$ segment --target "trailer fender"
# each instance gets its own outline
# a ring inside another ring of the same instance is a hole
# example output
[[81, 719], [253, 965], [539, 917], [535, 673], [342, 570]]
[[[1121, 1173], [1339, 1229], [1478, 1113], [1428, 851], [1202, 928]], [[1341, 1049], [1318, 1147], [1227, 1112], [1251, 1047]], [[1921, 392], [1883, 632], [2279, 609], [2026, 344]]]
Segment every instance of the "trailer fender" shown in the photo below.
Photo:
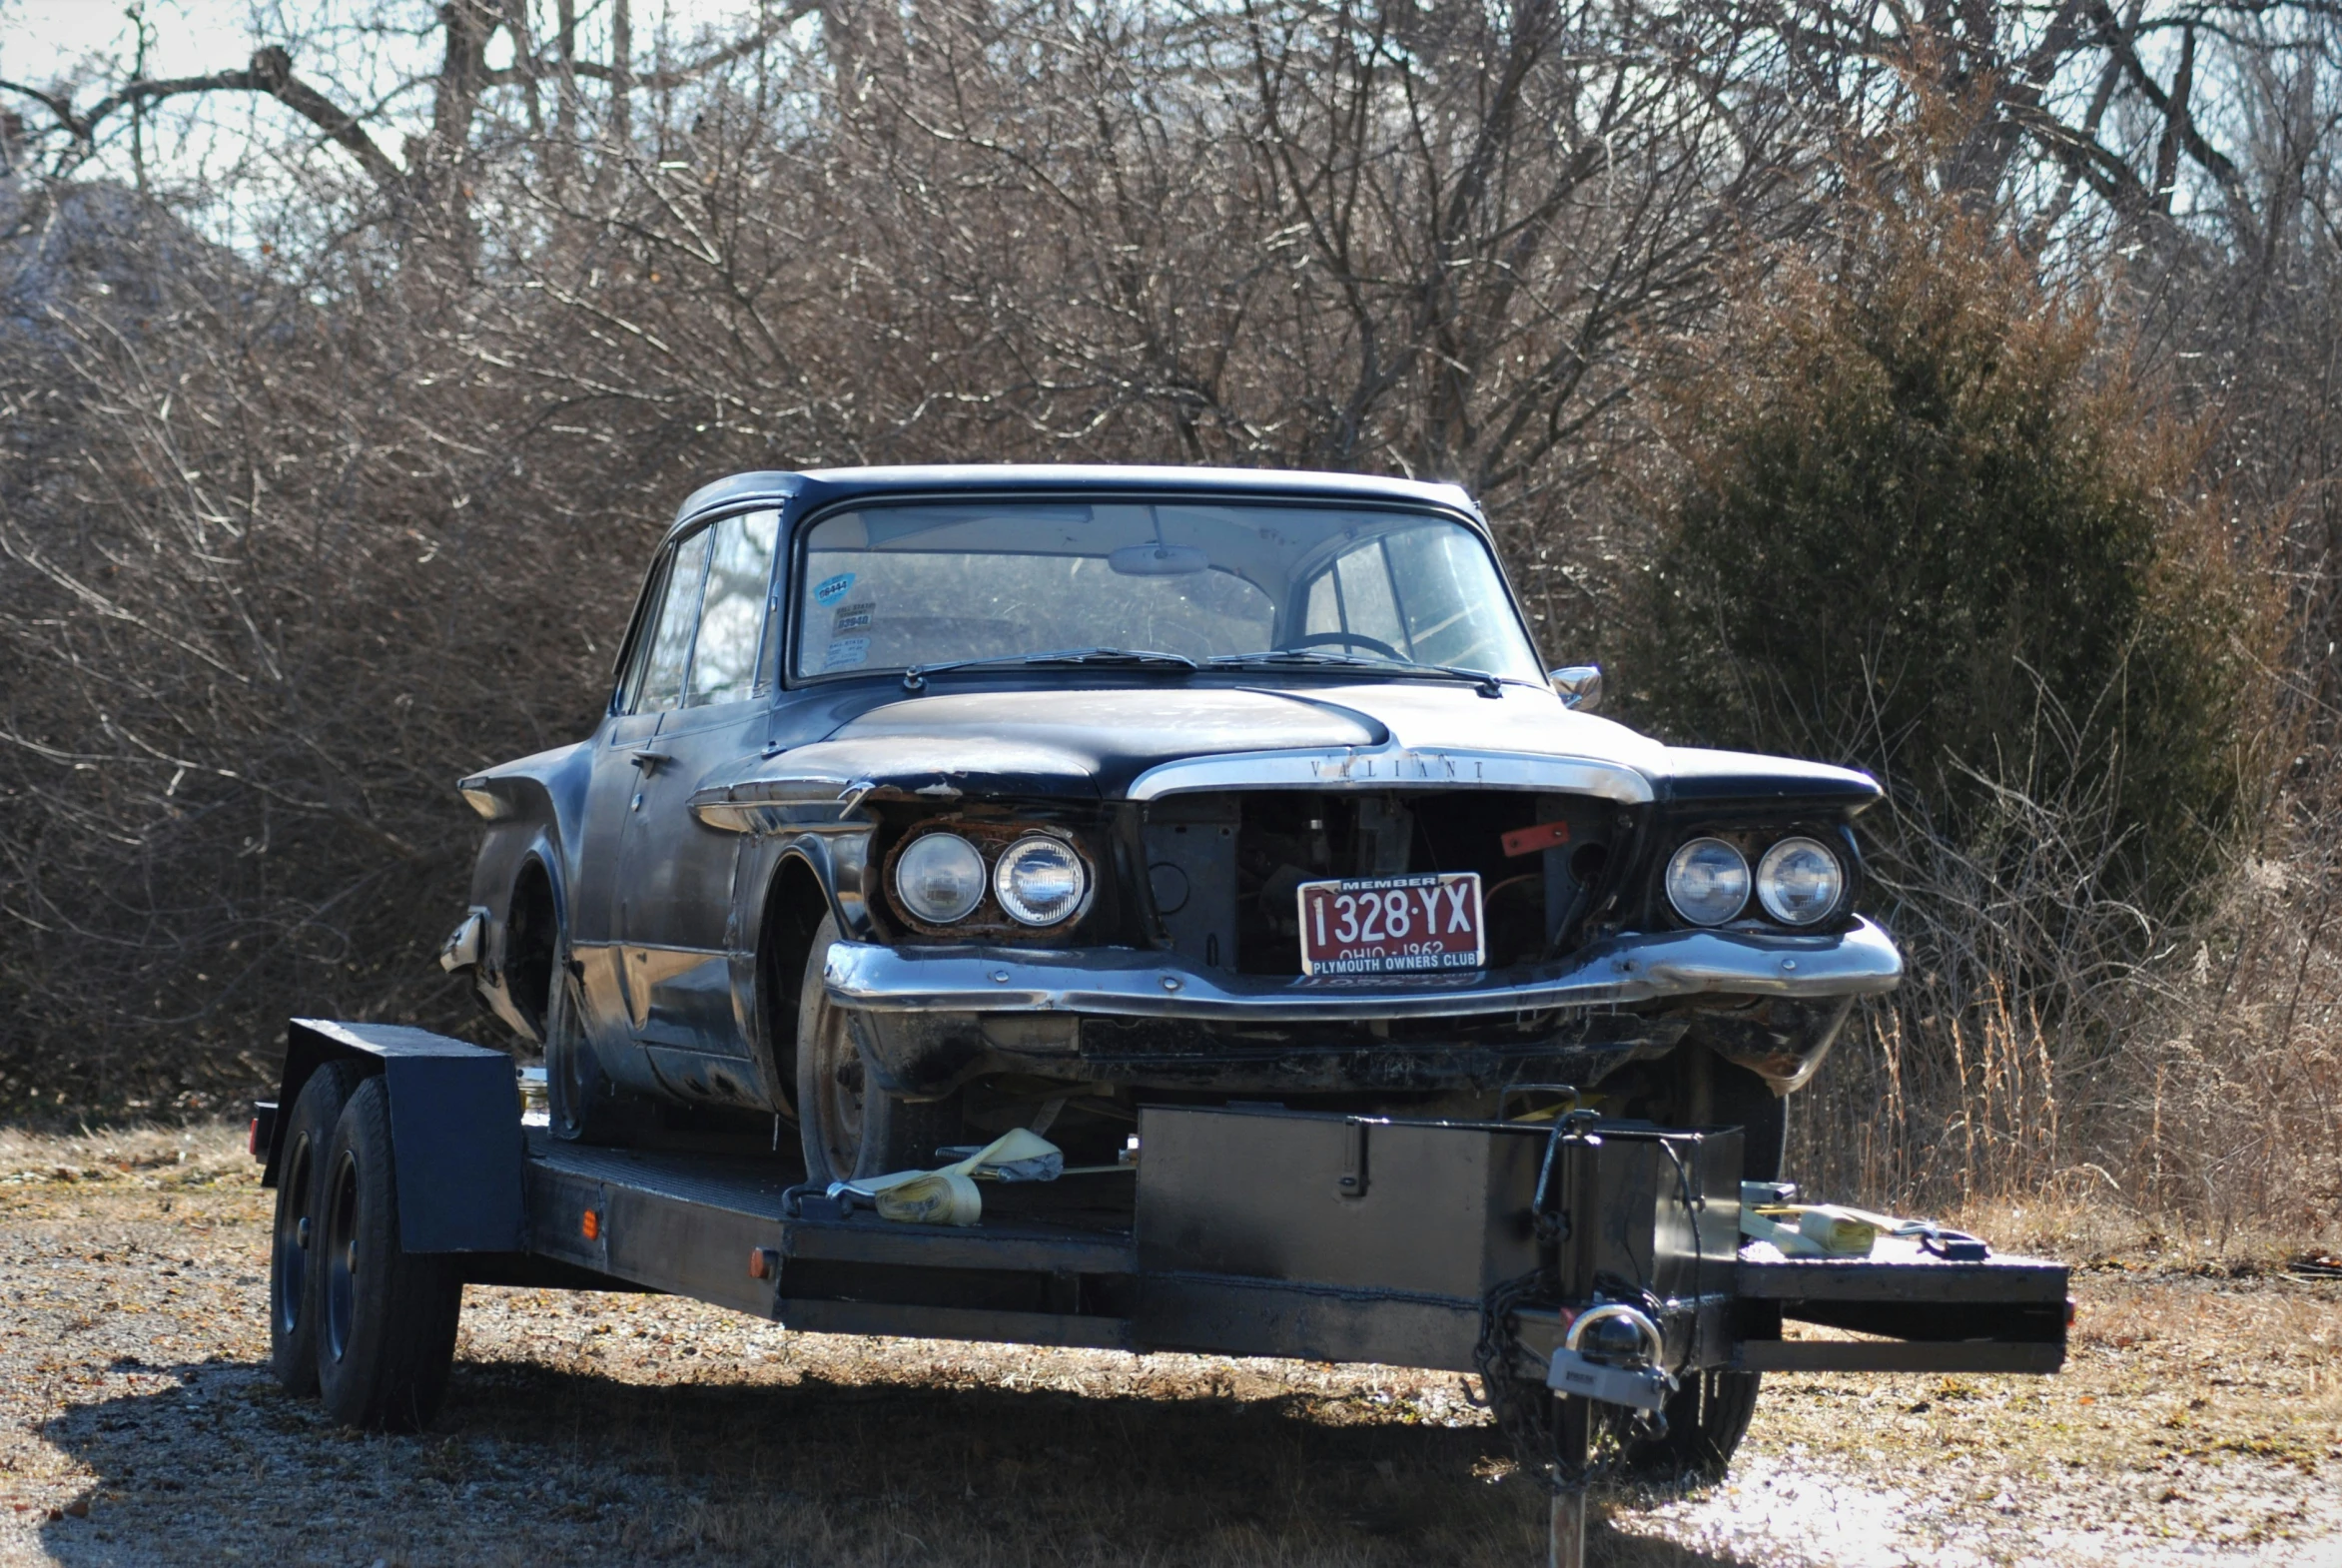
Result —
[[[298, 1019], [290, 1022], [278, 1106], [294, 1105], [311, 1074], [328, 1061], [349, 1060], [384, 1078], [390, 1101], [401, 1246], [408, 1252], [515, 1252], [525, 1245], [522, 1193], [523, 1145], [518, 1091], [511, 1059], [506, 1054], [411, 1027]], [[276, 1185], [286, 1117], [270, 1119], [264, 1186]]]

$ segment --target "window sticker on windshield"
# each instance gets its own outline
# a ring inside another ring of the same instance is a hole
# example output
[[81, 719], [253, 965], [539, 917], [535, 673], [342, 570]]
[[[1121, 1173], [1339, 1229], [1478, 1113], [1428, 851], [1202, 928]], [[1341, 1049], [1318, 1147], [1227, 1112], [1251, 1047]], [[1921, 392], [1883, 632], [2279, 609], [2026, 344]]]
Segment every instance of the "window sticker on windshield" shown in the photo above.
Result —
[[865, 636], [833, 639], [826, 649], [823, 668], [827, 670], [856, 667], [864, 663], [868, 657], [871, 639]]
[[833, 625], [833, 634], [840, 635], [868, 629], [872, 623], [875, 603], [867, 600], [836, 609]]
[[856, 573], [848, 572], [829, 577], [817, 584], [814, 591], [817, 602], [825, 607], [834, 604], [849, 591], [856, 579]]

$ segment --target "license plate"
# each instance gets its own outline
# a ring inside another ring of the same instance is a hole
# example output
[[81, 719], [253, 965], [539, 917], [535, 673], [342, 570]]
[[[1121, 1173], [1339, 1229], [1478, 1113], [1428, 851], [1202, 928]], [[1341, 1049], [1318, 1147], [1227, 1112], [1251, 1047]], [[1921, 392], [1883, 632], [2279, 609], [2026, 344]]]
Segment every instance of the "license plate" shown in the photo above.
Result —
[[1298, 888], [1302, 968], [1304, 975], [1353, 976], [1477, 969], [1486, 965], [1480, 879], [1477, 873], [1426, 874], [1305, 882]]

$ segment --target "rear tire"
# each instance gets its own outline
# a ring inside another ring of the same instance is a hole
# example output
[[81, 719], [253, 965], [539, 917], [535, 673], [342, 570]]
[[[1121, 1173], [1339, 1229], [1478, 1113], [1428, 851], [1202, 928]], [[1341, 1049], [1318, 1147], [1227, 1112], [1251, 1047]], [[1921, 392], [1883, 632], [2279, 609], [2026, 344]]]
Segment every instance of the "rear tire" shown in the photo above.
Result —
[[322, 1190], [324, 1247], [318, 1288], [317, 1349], [319, 1386], [327, 1413], [347, 1425], [377, 1431], [413, 1431], [429, 1423], [442, 1401], [449, 1377], [461, 1302], [461, 1277], [451, 1256], [407, 1253], [401, 1245], [389, 1096], [384, 1079], [370, 1076], [351, 1096], [327, 1150]]
[[278, 1158], [278, 1182], [270, 1274], [271, 1370], [282, 1387], [297, 1398], [317, 1393], [317, 1289], [322, 1253], [322, 1217], [325, 1154], [349, 1099], [363, 1076], [355, 1063], [332, 1060], [313, 1072], [295, 1101]]
[[544, 1051], [549, 1129], [556, 1139], [591, 1145], [610, 1145], [627, 1143], [644, 1130], [650, 1108], [623, 1095], [606, 1075], [585, 1028], [586, 1012], [583, 984], [574, 965], [564, 929], [555, 938], [551, 983], [547, 993]]
[[909, 1102], [880, 1092], [853, 1013], [830, 1002], [822, 979], [829, 948], [840, 938], [834, 915], [828, 916], [816, 932], [805, 966], [797, 1024], [796, 1061], [799, 1126], [808, 1181], [824, 1184], [935, 1165], [936, 1148], [958, 1141], [963, 1127], [958, 1097], [931, 1103]]

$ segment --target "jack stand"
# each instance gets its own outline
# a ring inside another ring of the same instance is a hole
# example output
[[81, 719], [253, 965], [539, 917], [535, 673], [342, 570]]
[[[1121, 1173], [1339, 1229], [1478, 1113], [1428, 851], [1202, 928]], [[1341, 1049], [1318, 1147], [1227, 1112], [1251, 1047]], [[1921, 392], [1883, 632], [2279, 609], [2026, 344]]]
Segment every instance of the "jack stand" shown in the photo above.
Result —
[[1562, 1395], [1558, 1412], [1557, 1472], [1551, 1501], [1549, 1525], [1549, 1568], [1582, 1568], [1585, 1560], [1585, 1533], [1590, 1442], [1588, 1401], [1580, 1398]]

